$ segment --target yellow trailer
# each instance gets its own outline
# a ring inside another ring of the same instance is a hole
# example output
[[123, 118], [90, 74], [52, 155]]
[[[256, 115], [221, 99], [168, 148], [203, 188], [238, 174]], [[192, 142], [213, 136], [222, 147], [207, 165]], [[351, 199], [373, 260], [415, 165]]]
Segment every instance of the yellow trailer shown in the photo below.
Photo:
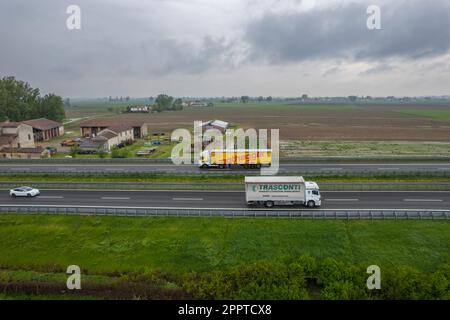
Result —
[[270, 166], [272, 162], [272, 149], [266, 149], [214, 149], [202, 152], [199, 166], [202, 168], [224, 168], [234, 166], [241, 166], [247, 168], [259, 168], [262, 166]]

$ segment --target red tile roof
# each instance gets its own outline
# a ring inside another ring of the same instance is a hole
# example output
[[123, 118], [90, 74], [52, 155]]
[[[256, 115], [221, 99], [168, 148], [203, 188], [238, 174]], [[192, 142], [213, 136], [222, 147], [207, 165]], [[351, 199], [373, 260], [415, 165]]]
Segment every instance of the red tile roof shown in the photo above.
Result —
[[129, 127], [139, 127], [143, 126], [146, 122], [142, 120], [120, 119], [93, 119], [84, 122], [80, 124], [80, 127], [101, 127], [108, 128], [126, 125]]
[[44, 118], [38, 118], [40, 119], [35, 119], [24, 121], [22, 122], [29, 125], [39, 130], [47, 130], [57, 128], [58, 128], [63, 125], [55, 121]]

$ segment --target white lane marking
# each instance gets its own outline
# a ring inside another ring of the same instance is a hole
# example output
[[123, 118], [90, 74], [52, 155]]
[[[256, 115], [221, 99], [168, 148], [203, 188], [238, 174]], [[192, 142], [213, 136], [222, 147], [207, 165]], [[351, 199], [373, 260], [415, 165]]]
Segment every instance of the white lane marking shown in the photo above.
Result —
[[130, 197], [103, 197], [100, 199], [107, 200], [130, 200]]
[[355, 202], [360, 200], [358, 199], [323, 199], [326, 201], [351, 201]]
[[450, 169], [450, 168], [438, 168], [438, 170], [440, 170], [449, 171]]
[[59, 196], [38, 196], [37, 199], [62, 199], [65, 197]]
[[398, 170], [401, 168], [377, 168], [377, 170]]
[[116, 168], [107, 168], [104, 170], [109, 171], [123, 171], [126, 169]]
[[172, 198], [173, 201], [203, 201], [203, 198]]
[[443, 200], [441, 199], [403, 199], [403, 201], [408, 202], [443, 202]]

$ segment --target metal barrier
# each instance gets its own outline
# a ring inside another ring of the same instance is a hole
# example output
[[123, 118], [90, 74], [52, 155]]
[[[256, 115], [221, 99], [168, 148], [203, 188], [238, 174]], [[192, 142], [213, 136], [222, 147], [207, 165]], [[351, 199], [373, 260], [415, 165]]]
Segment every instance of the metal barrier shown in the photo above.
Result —
[[[152, 182], [150, 183], [142, 182], [49, 182], [16, 181], [12, 182], [0, 182], [0, 189], [9, 189], [24, 185], [28, 185], [40, 189], [67, 189], [90, 190], [98, 189], [99, 190], [188, 190], [192, 191], [199, 190], [236, 191], [244, 191], [244, 183], [194, 183]], [[320, 187], [322, 191], [450, 191], [450, 183], [434, 183], [430, 182], [422, 183], [375, 183], [320, 183]]]
[[356, 219], [361, 220], [446, 220], [450, 219], [450, 210], [397, 210], [393, 209], [365, 210], [350, 210], [346, 209], [338, 210], [327, 210], [321, 209], [313, 210], [309, 209], [301, 210], [302, 209], [293, 210], [239, 209], [179, 208], [124, 207], [65, 206], [28, 206], [0, 205], [0, 214], [17, 213], [24, 214], [77, 215], [114, 216], [139, 217], [214, 217], [237, 218], [281, 218], [323, 220], [331, 219], [332, 220], [352, 220]]
[[[280, 162], [285, 163], [305, 163], [310, 162], [314, 163], [321, 162], [384, 162], [394, 162], [404, 161], [409, 162], [418, 161], [441, 162], [450, 162], [450, 156], [442, 155], [444, 156], [436, 155], [425, 156], [417, 155], [399, 155], [389, 156], [314, 156], [292, 157], [280, 157]], [[0, 164], [75, 164], [134, 164], [157, 163], [172, 163], [171, 158], [45, 158], [41, 159], [0, 159]]]

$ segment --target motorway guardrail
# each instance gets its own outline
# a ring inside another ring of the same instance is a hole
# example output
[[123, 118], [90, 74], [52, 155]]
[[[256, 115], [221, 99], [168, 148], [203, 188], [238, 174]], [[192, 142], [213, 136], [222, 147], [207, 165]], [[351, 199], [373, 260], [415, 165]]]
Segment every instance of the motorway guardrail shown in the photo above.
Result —
[[[398, 156], [316, 156], [292, 157], [280, 157], [280, 163], [306, 163], [329, 162], [343, 163], [356, 162], [372, 162], [376, 163], [385, 162], [426, 162], [450, 162], [450, 156], [441, 156], [437, 155], [429, 156], [414, 155]], [[134, 164], [139, 165], [148, 163], [149, 164], [171, 164], [172, 160], [169, 158], [43, 158], [41, 159], [0, 159], [0, 164], [68, 164], [66, 165], [75, 164]]]
[[[244, 183], [174, 183], [170, 182], [166, 183], [162, 182], [158, 183], [120, 182], [43, 182], [21, 181], [15, 182], [0, 182], [0, 189], [11, 189], [22, 185], [31, 186], [40, 189], [53, 189], [60, 190], [64, 189], [85, 190], [124, 190], [128, 191], [133, 190], [168, 190], [205, 191], [209, 190], [220, 191], [244, 191]], [[429, 182], [425, 183], [326, 183], [320, 183], [320, 187], [322, 191], [450, 191], [450, 183]]]
[[426, 210], [374, 209], [370, 210], [366, 209], [356, 210], [345, 209], [337, 210], [317, 209], [313, 210], [309, 209], [302, 210], [302, 209], [293, 210], [289, 209], [280, 210], [276, 209], [272, 210], [262, 209], [218, 209], [196, 208], [162, 208], [140, 207], [104, 207], [82, 206], [31, 206], [9, 205], [0, 205], [0, 214], [7, 214], [17, 213], [22, 214], [40, 214], [63, 215], [80, 215], [142, 217], [212, 217], [239, 218], [280, 218], [303, 219], [313, 219], [348, 220], [352, 219], [369, 220], [446, 220], [450, 219], [450, 210]]

